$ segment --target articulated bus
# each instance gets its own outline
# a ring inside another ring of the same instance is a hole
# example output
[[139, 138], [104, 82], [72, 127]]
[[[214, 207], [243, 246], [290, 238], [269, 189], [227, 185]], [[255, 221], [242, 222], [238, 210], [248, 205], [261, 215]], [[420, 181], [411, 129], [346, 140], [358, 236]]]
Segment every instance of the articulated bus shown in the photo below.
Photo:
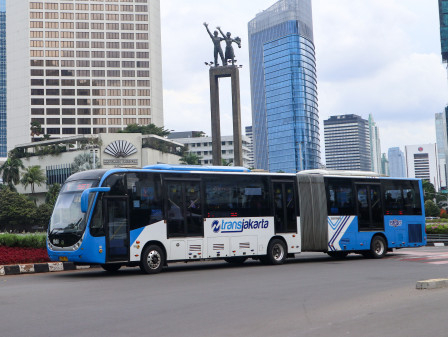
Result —
[[293, 174], [251, 172], [247, 169], [236, 167], [208, 167], [159, 165], [136, 169], [93, 170], [77, 173], [68, 178], [61, 190], [48, 228], [47, 247], [51, 261], [70, 261], [76, 264], [100, 264], [106, 271], [116, 271], [123, 266], [139, 266], [144, 273], [159, 273], [169, 262], [223, 259], [230, 263], [242, 263], [250, 257], [267, 264], [282, 264], [286, 259], [304, 251], [323, 252], [335, 258], [343, 258], [352, 252], [373, 258], [380, 258], [393, 249], [426, 245], [422, 184], [418, 179], [396, 179], [376, 176], [372, 173], [311, 170]]

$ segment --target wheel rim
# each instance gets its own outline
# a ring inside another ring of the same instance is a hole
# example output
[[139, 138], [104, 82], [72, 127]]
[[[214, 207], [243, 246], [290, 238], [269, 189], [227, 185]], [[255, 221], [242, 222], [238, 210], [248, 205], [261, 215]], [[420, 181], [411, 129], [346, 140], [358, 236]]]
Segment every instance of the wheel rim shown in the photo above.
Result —
[[384, 246], [382, 241], [381, 240], [377, 240], [375, 243], [374, 250], [377, 255], [382, 255], [384, 252]]
[[279, 261], [280, 261], [283, 259], [284, 253], [284, 249], [282, 245], [278, 243], [274, 245], [272, 251], [274, 260]]
[[149, 252], [147, 260], [148, 265], [150, 268], [151, 269], [158, 269], [161, 263], [161, 257], [159, 252], [155, 250], [153, 250]]

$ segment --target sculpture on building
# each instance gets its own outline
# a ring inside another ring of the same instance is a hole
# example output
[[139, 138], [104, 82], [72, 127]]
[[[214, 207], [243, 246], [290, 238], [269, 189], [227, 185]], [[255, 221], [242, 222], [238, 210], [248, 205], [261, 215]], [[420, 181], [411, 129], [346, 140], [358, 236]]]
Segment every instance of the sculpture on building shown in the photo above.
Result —
[[204, 25], [214, 45], [214, 62], [215, 66], [219, 66], [218, 61], [218, 53], [220, 57], [223, 64], [223, 65], [227, 65], [227, 63], [225, 60], [223, 52], [221, 46], [221, 41], [225, 40], [225, 39], [218, 36], [218, 31], [214, 31], [214, 34], [211, 33], [208, 27], [208, 24], [204, 22]]
[[232, 65], [234, 65], [235, 61], [235, 57], [234, 50], [232, 44], [232, 43], [236, 43], [240, 49], [241, 47], [241, 39], [237, 36], [234, 40], [231, 36], [231, 34], [229, 31], [225, 36], [219, 26], [217, 28], [223, 37], [226, 43], [225, 56], [226, 65], [229, 60], [230, 60]]

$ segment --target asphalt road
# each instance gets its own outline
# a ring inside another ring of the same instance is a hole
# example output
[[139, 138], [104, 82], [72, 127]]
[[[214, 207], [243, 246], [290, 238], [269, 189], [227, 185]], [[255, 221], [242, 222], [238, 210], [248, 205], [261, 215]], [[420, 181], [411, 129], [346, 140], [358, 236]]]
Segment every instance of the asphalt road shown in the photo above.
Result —
[[240, 267], [231, 266], [224, 262], [206, 262], [186, 264], [173, 264], [159, 275], [142, 275], [138, 268], [127, 268], [117, 274], [109, 274], [98, 269], [68, 272], [9, 276], [0, 277], [0, 336], [196, 336], [407, 336], [448, 336], [448, 289], [415, 290], [416, 282], [424, 279], [448, 277], [448, 247], [425, 247], [427, 248], [401, 250], [381, 260], [369, 260], [353, 254], [343, 261], [334, 260], [323, 254], [306, 253], [282, 266], [265, 266], [251, 261]]

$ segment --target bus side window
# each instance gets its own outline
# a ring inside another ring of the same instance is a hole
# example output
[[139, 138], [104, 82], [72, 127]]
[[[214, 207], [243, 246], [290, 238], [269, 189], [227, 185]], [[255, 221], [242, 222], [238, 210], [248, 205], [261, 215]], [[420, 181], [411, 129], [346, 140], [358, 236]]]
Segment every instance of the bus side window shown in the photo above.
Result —
[[353, 196], [353, 188], [350, 180], [346, 180], [338, 179], [329, 179], [327, 196], [328, 200], [328, 215], [355, 215], [355, 206]]
[[402, 184], [403, 193], [404, 209], [404, 214], [409, 215], [421, 215], [422, 213], [420, 196], [418, 182], [416, 181], [403, 181]]
[[159, 174], [149, 173], [131, 173], [127, 175], [127, 194], [129, 195], [130, 211], [130, 226], [131, 230], [149, 225], [156, 222], [163, 220], [162, 207], [160, 176]]
[[403, 203], [402, 191], [400, 182], [396, 181], [391, 181], [383, 181], [384, 199], [384, 209], [385, 215], [398, 215], [403, 214], [404, 210]]

